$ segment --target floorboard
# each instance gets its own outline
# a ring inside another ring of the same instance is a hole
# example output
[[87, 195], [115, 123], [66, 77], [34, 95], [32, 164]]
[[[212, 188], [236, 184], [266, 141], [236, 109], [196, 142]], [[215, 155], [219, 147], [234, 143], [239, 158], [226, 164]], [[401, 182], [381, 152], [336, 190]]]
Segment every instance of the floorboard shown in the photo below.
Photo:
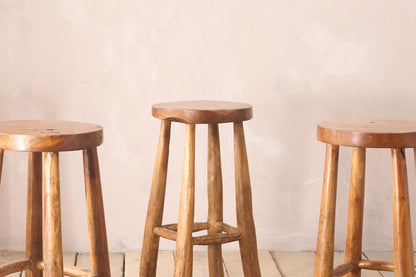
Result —
[[[20, 260], [25, 259], [25, 255], [23, 252], [5, 251], [0, 251], [0, 265], [2, 265], [16, 261]], [[16, 273], [8, 275], [8, 276], [13, 277], [20, 277], [21, 275], [21, 273], [19, 272], [17, 273]]]
[[[124, 267], [124, 254], [120, 253], [110, 253], [110, 266], [111, 276], [114, 277], [123, 277], [124, 271], [123, 273]], [[89, 253], [79, 253], [77, 257], [77, 261], [76, 266], [81, 268], [90, 269], [90, 257]]]
[[[262, 274], [263, 277], [298, 277], [313, 276], [315, 257], [314, 252], [279, 252], [259, 251], [259, 261]], [[130, 252], [126, 253], [110, 253], [110, 264], [112, 277], [139, 277], [140, 252]], [[224, 277], [244, 277], [243, 273], [239, 251], [224, 251], [223, 254]], [[160, 251], [158, 257], [157, 277], [161, 277], [172, 276], [174, 267], [174, 251]], [[194, 251], [193, 277], [209, 277], [207, 252], [201, 251]], [[64, 263], [68, 265], [74, 265], [88, 269], [90, 268], [90, 258], [88, 253], [64, 252]], [[24, 252], [0, 251], [0, 265], [18, 260], [24, 259]], [[367, 252], [363, 254], [363, 259], [386, 261], [393, 261], [393, 252]], [[391, 272], [383, 272], [362, 270], [362, 277], [392, 277], [395, 275]], [[337, 251], [334, 255], [334, 264], [335, 266], [343, 263], [343, 253]], [[16, 273], [8, 276], [15, 277], [24, 277], [24, 274]]]
[[[174, 266], [174, 260], [173, 251], [159, 251], [158, 258], [158, 265], [156, 275], [156, 277], [163, 277], [172, 275], [173, 270]], [[125, 277], [139, 277], [140, 256], [140, 252], [128, 252], [125, 256]]]

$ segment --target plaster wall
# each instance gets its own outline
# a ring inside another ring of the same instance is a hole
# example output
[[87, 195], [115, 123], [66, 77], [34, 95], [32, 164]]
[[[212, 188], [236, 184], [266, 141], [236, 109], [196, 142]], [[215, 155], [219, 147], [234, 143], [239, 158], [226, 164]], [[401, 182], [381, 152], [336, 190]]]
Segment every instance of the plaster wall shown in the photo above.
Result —
[[[248, 102], [254, 106], [254, 119], [246, 123], [245, 129], [252, 180], [254, 208], [259, 248], [292, 251], [315, 249], [321, 191], [325, 146], [315, 140], [315, 126], [318, 121], [357, 118], [416, 119], [416, 1], [358, 0], [344, 1], [266, 0], [154, 1], [42, 0], [27, 1], [1, 0], [0, 8], [0, 120], [31, 119], [58, 119], [92, 122], [104, 125], [105, 139], [99, 151], [110, 251], [136, 250], [140, 249], [160, 122], [152, 118], [150, 112], [152, 103], [178, 100], [209, 99]], [[369, 150], [368, 158], [364, 235], [364, 249], [383, 250], [392, 249], [391, 163], [389, 150]], [[6, 152], [0, 194], [0, 249], [24, 249], [27, 154]], [[64, 244], [66, 250], [88, 251], [81, 152], [61, 154], [61, 174]], [[184, 136], [184, 125], [173, 124], [165, 218], [167, 223], [176, 221], [178, 208]], [[225, 220], [235, 225], [232, 126], [225, 123], [221, 128], [224, 182]], [[342, 249], [345, 235], [351, 149], [343, 148], [340, 159], [336, 237], [336, 248]], [[197, 208], [195, 219], [203, 222], [206, 216], [206, 126], [197, 126], [196, 192]], [[412, 155], [408, 152], [412, 221], [416, 223], [416, 196]], [[173, 249], [173, 243], [162, 241], [161, 249]], [[224, 247], [235, 248], [236, 243]]]

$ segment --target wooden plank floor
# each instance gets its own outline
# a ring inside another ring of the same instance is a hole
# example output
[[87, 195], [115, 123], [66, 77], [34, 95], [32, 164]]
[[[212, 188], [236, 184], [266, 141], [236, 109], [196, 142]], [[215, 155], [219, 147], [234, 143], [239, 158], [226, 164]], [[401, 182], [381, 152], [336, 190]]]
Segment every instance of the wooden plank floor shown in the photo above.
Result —
[[[315, 254], [312, 252], [279, 252], [259, 251], [259, 256], [261, 271], [263, 277], [304, 277], [313, 276]], [[127, 253], [111, 253], [110, 257], [111, 271], [112, 277], [140, 277], [138, 272], [140, 257], [140, 253], [136, 252], [131, 252]], [[234, 251], [224, 251], [223, 256], [225, 277], [243, 277], [243, 273], [239, 253]], [[172, 276], [174, 261], [174, 253], [171, 251], [159, 251], [157, 277], [163, 277]], [[207, 252], [194, 252], [194, 260], [193, 277], [208, 277], [208, 269]], [[89, 269], [89, 255], [85, 253], [66, 252], [64, 256], [64, 263], [70, 265], [74, 265]], [[0, 265], [24, 258], [24, 253], [20, 252], [0, 251]], [[367, 259], [387, 261], [392, 261], [394, 255], [390, 252], [369, 252], [363, 254], [363, 259]], [[390, 272], [384, 272], [370, 271], [362, 270], [362, 277], [388, 277], [395, 275]], [[343, 253], [337, 252], [335, 255], [335, 265], [343, 263]], [[17, 273], [9, 276], [17, 277], [21, 277], [25, 274]]]

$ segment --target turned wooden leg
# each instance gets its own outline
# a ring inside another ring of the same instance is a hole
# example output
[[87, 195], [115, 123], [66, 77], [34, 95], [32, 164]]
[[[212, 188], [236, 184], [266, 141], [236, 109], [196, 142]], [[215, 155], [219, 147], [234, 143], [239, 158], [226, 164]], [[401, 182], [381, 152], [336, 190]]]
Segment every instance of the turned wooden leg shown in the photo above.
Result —
[[352, 261], [357, 267], [351, 272], [345, 275], [347, 277], [361, 277], [361, 270], [358, 265], [361, 259], [362, 242], [363, 217], [365, 182], [365, 165], [366, 149], [354, 147], [352, 154], [352, 159], [351, 176], [349, 198], [349, 205], [345, 253], [345, 262]]
[[155, 277], [156, 273], [157, 262], [159, 243], [160, 238], [152, 232], [154, 229], [162, 224], [167, 174], [169, 149], [171, 122], [167, 120], [163, 120], [161, 126], [155, 164], [154, 168], [152, 186], [150, 194], [145, 227], [141, 254], [140, 271], [140, 276]]
[[59, 156], [58, 152], [45, 152], [44, 169], [44, 176], [45, 180], [44, 185], [44, 248], [43, 252], [44, 268], [44, 277], [63, 277], [63, 251], [62, 246], [61, 211], [59, 173]]
[[261, 276], [259, 264], [255, 228], [252, 209], [252, 197], [248, 161], [243, 126], [242, 122], [234, 123], [234, 141], [235, 163], [236, 200], [237, 222], [237, 226], [241, 233], [241, 239], [239, 240], [240, 248], [240, 253], [245, 277], [259, 277]]
[[[207, 172], [208, 179], [207, 183], [208, 191], [208, 221], [209, 225], [208, 234], [215, 234], [220, 231], [216, 228], [216, 223], [223, 221], [223, 198], [222, 175], [221, 166], [220, 145], [218, 124], [208, 124], [208, 174]], [[209, 245], [208, 248], [209, 274], [210, 277], [224, 277], [222, 254], [222, 244], [216, 244], [214, 245]]]
[[336, 200], [337, 180], [339, 150], [339, 146], [327, 144], [326, 151], [326, 156], [324, 177], [322, 194], [320, 215], [318, 236], [316, 256], [314, 277], [332, 277], [334, 252], [335, 217]]
[[398, 277], [403, 277], [414, 276], [413, 244], [412, 235], [410, 213], [407, 172], [406, 165], [405, 152], [405, 148], [393, 148], [392, 151], [393, 173], [393, 215], [394, 237], [394, 254], [395, 276]]
[[2, 173], [3, 163], [4, 153], [4, 149], [0, 149], [0, 187], [1, 185], [1, 181]]
[[176, 245], [174, 277], [192, 277], [193, 248], [192, 241], [192, 232], [194, 220], [194, 216], [195, 178], [194, 174], [195, 164], [195, 124], [186, 124], [186, 135], [184, 157], [183, 163], [182, 182], [180, 201], [178, 225]]
[[36, 263], [43, 260], [42, 253], [42, 153], [38, 152], [29, 152], [28, 171], [28, 179], [27, 202], [26, 236], [26, 258], [32, 260], [32, 265], [30, 269], [25, 271], [26, 277], [42, 277], [42, 271], [37, 268]]
[[96, 146], [94, 148], [83, 150], [84, 173], [86, 201], [90, 250], [91, 268], [92, 276], [110, 277], [110, 272], [108, 248], [107, 242], [105, 218], [100, 176], [100, 173]]

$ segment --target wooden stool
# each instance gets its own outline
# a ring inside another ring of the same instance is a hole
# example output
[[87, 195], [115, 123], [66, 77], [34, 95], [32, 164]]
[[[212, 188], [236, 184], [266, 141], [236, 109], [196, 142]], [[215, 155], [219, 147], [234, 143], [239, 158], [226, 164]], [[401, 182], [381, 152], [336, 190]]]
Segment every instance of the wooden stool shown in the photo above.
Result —
[[[9, 274], [25, 270], [27, 277], [41, 277], [43, 270], [44, 276], [53, 277], [66, 275], [73, 276], [110, 276], [109, 260], [106, 233], [99, 167], [96, 148], [103, 142], [103, 128], [97, 125], [73, 122], [40, 120], [38, 121], [18, 121], [0, 122], [0, 159], [2, 164], [4, 150], [29, 152], [26, 236], [26, 259], [0, 266], [0, 277]], [[91, 271], [68, 265], [63, 265], [63, 257], [61, 223], [61, 209], [59, 171], [59, 151], [83, 150], [85, 184], [91, 259]], [[42, 232], [42, 152], [45, 152], [44, 165], [44, 227]], [[42, 247], [42, 234], [43, 232], [43, 250]]]
[[[259, 267], [254, 223], [252, 209], [251, 189], [243, 126], [242, 121], [252, 119], [252, 107], [246, 104], [227, 102], [196, 101], [156, 104], [152, 108], [153, 116], [162, 120], [160, 134], [148, 209], [141, 256], [140, 276], [147, 277], [155, 277], [156, 271], [158, 250], [160, 237], [176, 241], [174, 277], [192, 276], [193, 245], [208, 245], [209, 273], [211, 277], [224, 277], [221, 244], [239, 240], [244, 276], [257, 277], [261, 276]], [[182, 183], [178, 224], [162, 225], [163, 210], [165, 194], [169, 146], [171, 121], [186, 123], [186, 135], [182, 177]], [[234, 122], [235, 175], [236, 185], [237, 229], [223, 222], [223, 208], [222, 179], [218, 123]], [[208, 124], [208, 199], [209, 205], [207, 222], [200, 223], [194, 222], [194, 197], [195, 193], [194, 176], [195, 148], [195, 124]], [[207, 229], [208, 235], [193, 237], [191, 233]]]
[[[415, 270], [413, 256], [413, 248], [407, 176], [405, 154], [405, 148], [416, 148], [416, 121], [394, 120], [350, 120], [352, 121], [328, 122], [318, 124], [317, 136], [319, 140], [327, 144], [325, 170], [323, 186], [315, 269], [315, 277], [343, 276], [354, 277], [361, 276], [361, 269], [389, 271], [394, 271], [396, 277], [405, 277], [414, 276]], [[365, 174], [365, 164], [366, 148], [391, 148], [393, 171], [393, 201], [394, 243], [394, 262], [371, 261], [361, 260]], [[335, 213], [339, 146], [352, 146], [352, 163], [347, 230], [345, 252], [345, 263], [333, 269]]]

